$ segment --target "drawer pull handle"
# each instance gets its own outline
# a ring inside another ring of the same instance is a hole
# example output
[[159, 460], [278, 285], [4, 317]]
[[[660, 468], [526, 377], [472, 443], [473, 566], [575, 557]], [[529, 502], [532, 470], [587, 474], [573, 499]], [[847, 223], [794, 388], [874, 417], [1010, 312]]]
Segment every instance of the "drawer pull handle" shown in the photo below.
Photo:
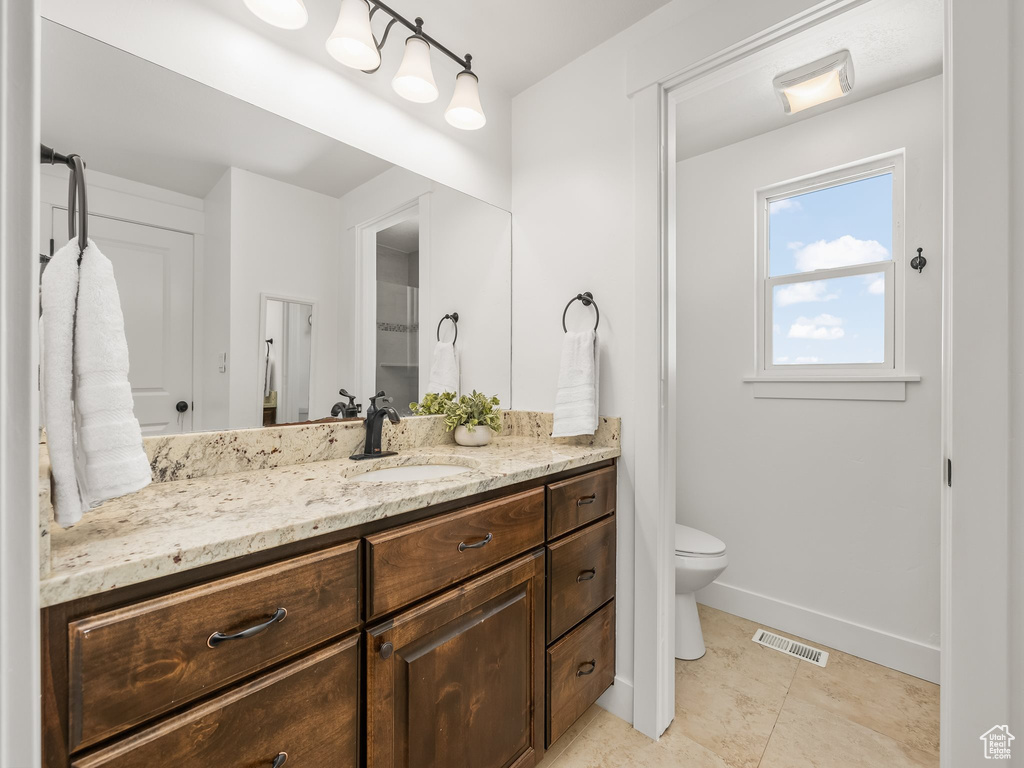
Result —
[[288, 754], [285, 752], [281, 752], [276, 756], [271, 765], [271, 768], [281, 768], [286, 762], [288, 758]]
[[576, 675], [578, 677], [590, 675], [596, 670], [596, 659], [590, 661], [582, 663], [577, 670]]
[[596, 568], [591, 568], [580, 572], [576, 579], [577, 583], [593, 580], [596, 576]]
[[577, 507], [588, 505], [594, 503], [596, 499], [596, 494], [591, 494], [588, 496], [580, 497], [576, 503]]
[[466, 544], [464, 541], [459, 544], [458, 548], [459, 552], [463, 552], [469, 549], [480, 549], [493, 540], [493, 536], [490, 532], [481, 540], [472, 544]]
[[216, 632], [211, 635], [208, 640], [208, 647], [215, 648], [220, 644], [229, 640], [244, 639], [254, 636], [264, 631], [274, 624], [284, 620], [288, 611], [284, 608], [278, 608], [269, 620], [261, 624], [249, 628], [235, 634], [229, 635], [220, 632]]

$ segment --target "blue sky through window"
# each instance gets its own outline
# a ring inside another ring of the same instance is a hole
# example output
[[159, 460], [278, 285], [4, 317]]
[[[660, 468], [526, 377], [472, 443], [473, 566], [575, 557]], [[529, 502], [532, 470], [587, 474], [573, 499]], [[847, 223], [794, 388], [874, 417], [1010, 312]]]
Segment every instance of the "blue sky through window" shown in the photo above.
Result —
[[[892, 260], [892, 173], [888, 173], [772, 202], [769, 206], [769, 275], [773, 277]], [[778, 285], [773, 289], [773, 360], [776, 365], [866, 363], [884, 363], [885, 339], [885, 272], [872, 273]]]

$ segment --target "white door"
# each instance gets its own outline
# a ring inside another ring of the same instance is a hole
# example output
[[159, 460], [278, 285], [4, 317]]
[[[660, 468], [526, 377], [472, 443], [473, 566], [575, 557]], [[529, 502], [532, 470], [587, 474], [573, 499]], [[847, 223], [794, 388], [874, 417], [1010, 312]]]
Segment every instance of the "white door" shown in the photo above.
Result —
[[[193, 235], [94, 215], [89, 215], [89, 236], [112, 262], [124, 317], [130, 362], [129, 380], [132, 386], [136, 414], [144, 435], [192, 431], [193, 338], [193, 274], [194, 242]], [[54, 207], [52, 211], [52, 232], [58, 248], [67, 240], [67, 211]], [[184, 402], [188, 409], [180, 414], [176, 407], [179, 402]]]

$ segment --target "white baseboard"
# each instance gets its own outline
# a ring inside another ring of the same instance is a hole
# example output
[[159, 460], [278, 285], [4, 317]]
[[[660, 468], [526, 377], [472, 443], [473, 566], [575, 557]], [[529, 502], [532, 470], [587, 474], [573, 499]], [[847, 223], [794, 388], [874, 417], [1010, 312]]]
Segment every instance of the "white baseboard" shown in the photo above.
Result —
[[634, 690], [632, 682], [616, 676], [612, 686], [598, 699], [597, 704], [614, 715], [631, 724], [633, 720], [633, 702]]
[[697, 601], [708, 606], [757, 622], [779, 631], [804, 638], [931, 682], [939, 683], [939, 670], [940, 648], [891, 634], [726, 584], [715, 582], [697, 593]]

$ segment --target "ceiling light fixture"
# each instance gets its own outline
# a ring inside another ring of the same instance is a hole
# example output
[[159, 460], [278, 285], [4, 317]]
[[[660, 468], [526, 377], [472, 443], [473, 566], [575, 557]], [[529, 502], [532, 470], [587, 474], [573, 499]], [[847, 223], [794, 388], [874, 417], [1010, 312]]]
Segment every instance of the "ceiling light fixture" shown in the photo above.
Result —
[[303, 0], [244, 0], [246, 7], [255, 15], [262, 20], [274, 26], [285, 29], [292, 30], [304, 27], [309, 19]]
[[791, 114], [845, 96], [854, 88], [854, 70], [849, 50], [842, 50], [832, 55], [776, 77], [772, 82], [779, 95], [786, 113]]

